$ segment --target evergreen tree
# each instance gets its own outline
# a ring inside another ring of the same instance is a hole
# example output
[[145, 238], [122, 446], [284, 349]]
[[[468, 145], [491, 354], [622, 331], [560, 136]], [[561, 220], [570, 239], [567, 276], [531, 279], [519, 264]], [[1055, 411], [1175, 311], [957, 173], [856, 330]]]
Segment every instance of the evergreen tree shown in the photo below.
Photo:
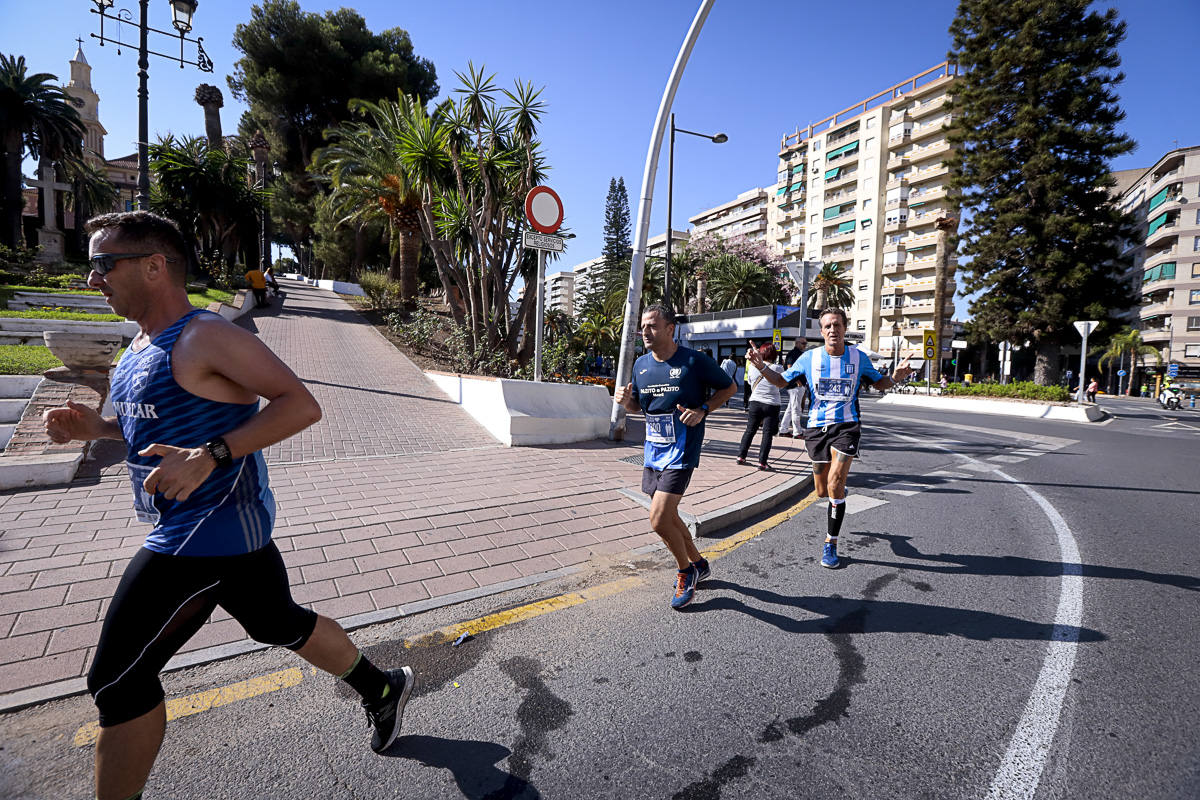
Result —
[[974, 258], [963, 267], [966, 293], [981, 293], [970, 305], [977, 326], [994, 341], [1031, 342], [1037, 353], [1035, 380], [1044, 385], [1057, 382], [1060, 346], [1079, 341], [1071, 323], [1080, 319], [1105, 320], [1136, 303], [1136, 289], [1127, 276], [1129, 264], [1120, 260], [1121, 242], [1134, 236], [1132, 220], [1112, 203], [1110, 160], [1133, 149], [1133, 141], [1114, 130], [1124, 116], [1113, 88], [1123, 80], [1117, 48], [1126, 31], [1115, 9], [1089, 13], [1089, 0], [962, 0], [950, 29], [954, 46], [948, 57], [963, 69], [951, 106], [954, 119], [947, 138], [959, 147], [950, 159], [951, 187], [966, 224], [961, 233], [961, 255]]
[[615, 269], [628, 262], [631, 254], [631, 228], [629, 203], [623, 177], [610, 179], [610, 184], [606, 200], [603, 253], [605, 272]]

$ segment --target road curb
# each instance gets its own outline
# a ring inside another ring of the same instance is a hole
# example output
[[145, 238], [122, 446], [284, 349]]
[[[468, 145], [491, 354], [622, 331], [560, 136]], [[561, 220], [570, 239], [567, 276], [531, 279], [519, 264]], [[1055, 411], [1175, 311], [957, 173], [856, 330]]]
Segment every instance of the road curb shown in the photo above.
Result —
[[[796, 475], [784, 483], [773, 488], [720, 510], [697, 516], [681, 511], [680, 516], [691, 532], [694, 538], [715, 532], [774, 507], [787, 500], [802, 493], [812, 485], [812, 474]], [[639, 491], [627, 488], [622, 488], [617, 491], [648, 510], [651, 503], [650, 498]]]

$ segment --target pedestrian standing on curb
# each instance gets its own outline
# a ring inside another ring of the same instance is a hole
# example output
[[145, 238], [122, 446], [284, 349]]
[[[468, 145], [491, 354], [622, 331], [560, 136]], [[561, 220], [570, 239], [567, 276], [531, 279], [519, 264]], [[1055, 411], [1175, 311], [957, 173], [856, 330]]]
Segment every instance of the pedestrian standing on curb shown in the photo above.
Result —
[[739, 447], [737, 464], [742, 465], [746, 464], [746, 457], [755, 435], [761, 426], [762, 430], [758, 469], [763, 472], [769, 469], [768, 460], [773, 438], [778, 429], [781, 404], [780, 389], [765, 378], [763, 373], [770, 371], [782, 374], [785, 368], [775, 363], [776, 353], [773, 343], [767, 343], [758, 347], [757, 351], [765, 366], [760, 368], [751, 363], [747, 371], [747, 383], [752, 385], [746, 425]]
[[[804, 438], [813, 470], [815, 487], [819, 498], [830, 500], [821, 566], [834, 569], [841, 564], [837, 552], [837, 540], [845, 513], [846, 483], [852, 460], [858, 455], [861, 432], [858, 397], [858, 388], [864, 377], [876, 389], [884, 391], [913, 372], [907, 359], [890, 377], [881, 374], [856, 347], [845, 342], [847, 315], [841, 308], [826, 308], [818, 317], [825, 346], [807, 351], [781, 375], [771, 371], [763, 371], [763, 377], [782, 389], [793, 378], [804, 376], [813, 391], [813, 402]], [[761, 370], [766, 366], [757, 350], [750, 348], [746, 357]]]
[[361, 653], [337, 623], [293, 602], [284, 563], [271, 537], [276, 508], [261, 450], [303, 430], [321, 418], [320, 406], [294, 373], [255, 336], [212, 313], [192, 308], [186, 293], [186, 244], [173, 222], [145, 211], [101, 215], [89, 221], [90, 286], [101, 291], [114, 312], [139, 323], [140, 331], [113, 371], [110, 394], [117, 417], [106, 419], [90, 407], [73, 403], [44, 413], [45, 428], [51, 441], [124, 440], [137, 517], [153, 525], [143, 545], [127, 566], [106, 613], [86, 685], [99, 711], [100, 731], [95, 753], [96, 797], [101, 800], [140, 798], [166, 731], [164, 692], [158, 676], [169, 659], [196, 633], [219, 605], [257, 641], [291, 649], [311, 664], [341, 678], [359, 694], [373, 729], [371, 748], [380, 753], [395, 740], [415, 681], [410, 667], [382, 672]]
[[1088, 402], [1095, 403], [1099, 385], [1097, 379], [1093, 378], [1087, 386], [1086, 389], [1086, 399]]
[[642, 314], [640, 328], [647, 353], [635, 360], [631, 383], [617, 388], [614, 399], [630, 413], [644, 413], [646, 425], [642, 490], [651, 497], [650, 522], [676, 560], [678, 570], [671, 602], [672, 608], [680, 609], [692, 601], [697, 584], [711, 575], [710, 566], [697, 549], [677, 509], [700, 457], [705, 420], [711, 408], [718, 408], [733, 395], [737, 387], [727, 374], [707, 354], [675, 343], [675, 315], [665, 304], [651, 304]]
[[[726, 358], [720, 364], [721, 367], [731, 379], [735, 381], [735, 392], [736, 390], [736, 380], [735, 376], [738, 369], [738, 365], [731, 354], [727, 354]], [[725, 404], [727, 407], [728, 403]]]
[[[780, 435], [795, 438], [801, 437], [804, 424], [804, 401], [808, 391], [807, 386], [801, 378], [790, 381], [786, 389], [787, 397], [780, 424]], [[806, 347], [806, 341], [801, 337], [796, 337], [793, 346], [788, 352], [784, 362], [785, 368], [790, 368], [802, 354]]]

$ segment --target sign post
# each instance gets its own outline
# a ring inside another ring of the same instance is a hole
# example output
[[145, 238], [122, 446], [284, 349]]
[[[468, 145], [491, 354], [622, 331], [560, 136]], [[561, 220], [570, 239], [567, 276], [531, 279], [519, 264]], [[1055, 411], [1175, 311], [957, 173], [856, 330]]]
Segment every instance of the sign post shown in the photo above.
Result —
[[1076, 321], [1072, 324], [1080, 334], [1082, 338], [1081, 354], [1079, 372], [1079, 387], [1077, 395], [1076, 402], [1082, 404], [1085, 398], [1087, 342], [1090, 333], [1099, 325], [1098, 321]]
[[937, 339], [936, 332], [930, 328], [923, 330], [923, 354], [925, 359], [927, 391], [927, 395], [931, 395], [931, 381], [932, 373], [931, 368], [932, 360], [939, 357], [937, 349]]
[[523, 236], [523, 246], [538, 250], [538, 265], [536, 283], [536, 311], [534, 364], [534, 382], [542, 382], [543, 337], [545, 324], [544, 295], [545, 261], [547, 251], [563, 252], [563, 237], [553, 236], [562, 224], [564, 213], [562, 201], [553, 190], [545, 186], [537, 186], [529, 191], [525, 200], [525, 212], [527, 220], [537, 233], [526, 231]]

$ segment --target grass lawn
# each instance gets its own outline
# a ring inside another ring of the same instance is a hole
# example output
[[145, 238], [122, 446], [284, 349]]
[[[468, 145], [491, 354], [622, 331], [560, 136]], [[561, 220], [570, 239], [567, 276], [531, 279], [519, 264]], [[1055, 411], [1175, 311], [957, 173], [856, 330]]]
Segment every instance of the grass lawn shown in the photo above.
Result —
[[[49, 289], [42, 287], [10, 286], [0, 286], [0, 308], [6, 309], [8, 302], [15, 292], [32, 292], [80, 295], [101, 296], [100, 292], [91, 291], [63, 290]], [[188, 295], [189, 301], [195, 308], [206, 308], [212, 301], [230, 303], [235, 295], [234, 291], [215, 289], [205, 289], [201, 291], [189, 291]]]
[[43, 346], [19, 345], [0, 345], [0, 375], [40, 375], [46, 370], [62, 366], [62, 362], [52, 355], [47, 347]]
[[235, 295], [233, 291], [212, 288], [197, 292], [189, 291], [188, 296], [189, 300], [194, 307], [201, 308], [207, 308], [208, 304], [212, 302], [219, 302], [230, 303]]
[[40, 310], [30, 310], [26, 311], [0, 311], [0, 318], [39, 319], [48, 319], [98, 322], [105, 321], [124, 321], [124, 317], [114, 314], [100, 314], [60, 310], [56, 311]]

